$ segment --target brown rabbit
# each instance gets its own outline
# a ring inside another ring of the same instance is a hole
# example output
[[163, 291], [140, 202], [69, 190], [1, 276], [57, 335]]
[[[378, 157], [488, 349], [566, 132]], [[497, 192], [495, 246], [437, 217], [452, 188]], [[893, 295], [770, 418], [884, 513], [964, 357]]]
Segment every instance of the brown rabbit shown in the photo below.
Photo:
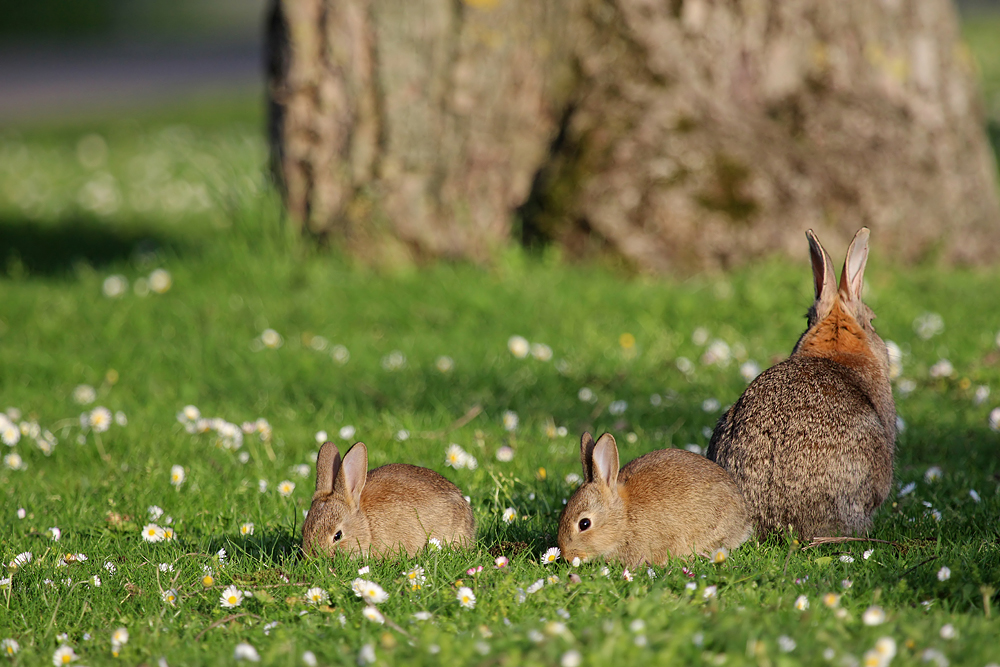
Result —
[[569, 561], [601, 556], [620, 561], [630, 567], [643, 563], [664, 564], [672, 556], [684, 556], [696, 553], [705, 554], [719, 547], [735, 548], [750, 536], [751, 530], [743, 500], [731, 477], [720, 467], [701, 456], [684, 450], [670, 449], [653, 451], [631, 462], [619, 471], [619, 454], [613, 435], [606, 433], [595, 443], [590, 433], [584, 433], [581, 440], [581, 460], [585, 481], [568, 502], [560, 518], [558, 541], [562, 556]]
[[717, 424], [706, 455], [729, 471], [741, 489], [759, 536], [792, 527], [803, 540], [822, 535], [848, 535], [869, 530], [872, 515], [887, 497], [892, 479], [896, 416], [890, 383], [887, 347], [871, 325], [874, 314], [861, 300], [864, 273], [868, 252], [869, 229], [861, 228], [850, 245], [838, 287], [832, 261], [811, 229], [808, 233], [816, 299], [808, 314], [808, 325], [788, 359], [760, 374]]
[[330, 555], [339, 550], [351, 555], [393, 556], [404, 550], [410, 557], [423, 548], [431, 538], [438, 538], [442, 544], [467, 545], [474, 541], [475, 529], [472, 509], [457, 487], [439, 474], [426, 468], [405, 464], [390, 464], [368, 471], [366, 446], [359, 442], [349, 449], [342, 460], [335, 443], [327, 442], [320, 449], [317, 464], [317, 483], [311, 506], [303, 526], [303, 550], [310, 555]]

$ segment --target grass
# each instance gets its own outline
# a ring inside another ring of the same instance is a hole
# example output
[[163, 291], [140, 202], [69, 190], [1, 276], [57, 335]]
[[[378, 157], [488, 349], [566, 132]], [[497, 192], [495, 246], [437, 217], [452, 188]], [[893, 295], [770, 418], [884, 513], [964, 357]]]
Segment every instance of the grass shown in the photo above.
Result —
[[[487, 269], [448, 264], [377, 272], [295, 239], [282, 223], [279, 203], [262, 178], [265, 155], [255, 113], [221, 110], [123, 122], [7, 131], [0, 140], [0, 409], [17, 408], [27, 432], [2, 454], [22, 457], [23, 469], [0, 466], [0, 559], [9, 564], [22, 551], [34, 554], [0, 589], [0, 636], [20, 643], [11, 664], [48, 664], [59, 645], [69, 644], [85, 664], [230, 664], [238, 643], [249, 642], [267, 664], [298, 665], [309, 650], [320, 664], [356, 664], [370, 657], [383, 664], [607, 664], [613, 660], [663, 664], [785, 665], [806, 663], [857, 664], [882, 636], [896, 641], [895, 664], [984, 664], [1000, 660], [995, 640], [1000, 566], [1000, 462], [988, 415], [1000, 402], [998, 270], [942, 272], [891, 267], [891, 251], [874, 238], [867, 295], [881, 333], [905, 353], [895, 398], [905, 428], [898, 437], [895, 491], [875, 517], [875, 541], [803, 548], [787, 540], [745, 544], [720, 565], [684, 559], [625, 580], [620, 566], [540, 564], [577, 473], [579, 433], [613, 431], [626, 461], [659, 447], [705, 446], [720, 411], [747, 385], [739, 370], [749, 360], [764, 368], [787, 354], [801, 330], [812, 293], [804, 237], [801, 262], [760, 264], [729, 275], [682, 280], [636, 278], [510, 249]], [[469, 494], [479, 526], [471, 551], [433, 551], [389, 561], [307, 560], [298, 555], [303, 511], [309, 506], [320, 429], [345, 447], [356, 438], [368, 443], [372, 466], [397, 460], [432, 467]], [[176, 416], [188, 404], [236, 424], [264, 418], [269, 437], [248, 433], [239, 449], [228, 448], [211, 432], [190, 434]], [[361, 567], [388, 592], [384, 626], [365, 619], [350, 585]], [[551, 347], [553, 359], [516, 358], [507, 347], [514, 334]], [[154, 505], [165, 512], [154, 522], [174, 528], [175, 540], [147, 544], [140, 535]], [[126, 418], [100, 433], [79, 423], [99, 405]], [[478, 459], [475, 470], [444, 467], [445, 450], [454, 441]], [[229, 584], [254, 593], [236, 609], [222, 609], [218, 598]], [[404, 572], [419, 564], [428, 578], [420, 591], [410, 591]], [[729, 363], [702, 362], [713, 341], [725, 342]], [[47, 456], [31, 434], [32, 423], [58, 441]], [[460, 608], [455, 596], [460, 585], [475, 590], [475, 609]], [[867, 626], [862, 619], [872, 605], [885, 610], [885, 623]], [[916, 332], [928, 313], [939, 313], [944, 328]], [[129, 641], [112, 656], [112, 631], [127, 627]], [[149, 289], [159, 268], [170, 273], [169, 290]], [[312, 586], [330, 593], [326, 605], [304, 600]], [[280, 348], [263, 345], [267, 328], [281, 335]], [[80, 384], [94, 389], [93, 402], [78, 402]], [[516, 451], [510, 463], [495, 458], [504, 444]], [[185, 482], [171, 485], [171, 469], [183, 466]], [[285, 479], [296, 484], [288, 498], [277, 491]], [[500, 519], [508, 506], [518, 513], [513, 524]], [[827, 593], [840, 595], [835, 609], [822, 602]], [[516, 428], [504, 427], [507, 412], [517, 413]]]

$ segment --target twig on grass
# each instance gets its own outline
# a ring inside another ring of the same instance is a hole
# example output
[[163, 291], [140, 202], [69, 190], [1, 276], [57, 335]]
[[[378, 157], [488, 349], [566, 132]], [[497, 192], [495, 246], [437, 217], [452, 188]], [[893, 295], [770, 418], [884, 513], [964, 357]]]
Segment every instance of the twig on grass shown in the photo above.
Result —
[[898, 578], [900, 580], [906, 577], [910, 573], [920, 567], [937, 559], [939, 556], [931, 556], [931, 557], [904, 571]]
[[903, 545], [895, 542], [871, 538], [845, 537], [814, 537], [809, 544], [801, 549], [804, 550], [829, 544], [840, 544], [850, 542], [872, 542], [886, 544], [893, 546], [898, 549], [902, 549]]
[[477, 404], [472, 407], [461, 417], [456, 420], [443, 431], [438, 431], [426, 432], [419, 434], [421, 438], [434, 439], [444, 437], [449, 433], [464, 426], [481, 414], [483, 410], [481, 405]]
[[208, 626], [195, 637], [194, 641], [197, 642], [201, 640], [205, 633], [214, 628], [242, 617], [249, 616], [257, 620], [261, 620], [259, 616], [248, 612], [243, 612], [243, 613], [231, 615], [214, 622]]

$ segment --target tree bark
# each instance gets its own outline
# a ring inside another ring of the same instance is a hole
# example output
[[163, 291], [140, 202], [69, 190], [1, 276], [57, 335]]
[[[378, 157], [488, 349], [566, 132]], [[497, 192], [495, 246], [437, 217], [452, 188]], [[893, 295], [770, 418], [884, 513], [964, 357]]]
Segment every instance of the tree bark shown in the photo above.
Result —
[[272, 157], [292, 218], [311, 234], [337, 237], [357, 254], [391, 260], [425, 256], [460, 257], [486, 262], [512, 235], [557, 243], [573, 255], [615, 252], [646, 272], [666, 272], [725, 267], [778, 251], [801, 253], [803, 230], [812, 226], [828, 243], [847, 242], [859, 226], [869, 225], [886, 255], [906, 261], [934, 257], [953, 262], [992, 262], [1000, 251], [1000, 221], [993, 156], [989, 150], [970, 58], [958, 42], [957, 16], [948, 1], [790, 0], [464, 0], [274, 0], [269, 28]]

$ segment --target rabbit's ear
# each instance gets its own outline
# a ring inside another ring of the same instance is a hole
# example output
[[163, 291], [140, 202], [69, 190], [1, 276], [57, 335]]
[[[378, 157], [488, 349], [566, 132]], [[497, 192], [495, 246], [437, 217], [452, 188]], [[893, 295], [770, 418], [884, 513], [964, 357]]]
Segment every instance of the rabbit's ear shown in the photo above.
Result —
[[868, 256], [868, 241], [870, 233], [868, 228], [863, 227], [857, 233], [848, 249], [840, 283], [840, 291], [851, 300], [857, 301], [861, 299], [864, 273]]
[[814, 281], [815, 295], [815, 307], [817, 319], [822, 320], [830, 313], [836, 300], [837, 290], [837, 282], [832, 260], [820, 243], [814, 232], [810, 229], [806, 233], [810, 249], [810, 256]]
[[332, 492], [334, 483], [341, 465], [341, 457], [337, 446], [332, 442], [328, 441], [322, 445], [317, 460], [316, 469], [317, 473], [316, 484], [316, 493], [328, 494]]
[[338, 485], [344, 494], [348, 502], [356, 508], [360, 506], [360, 499], [366, 481], [367, 469], [367, 449], [364, 443], [358, 442], [348, 450], [344, 456], [338, 479]]
[[592, 436], [589, 432], [585, 432], [581, 437], [580, 454], [581, 463], [583, 470], [584, 481], [588, 483], [593, 481], [593, 467], [592, 462], [595, 443]]
[[610, 488], [612, 492], [616, 491], [619, 468], [619, 456], [615, 440], [611, 434], [605, 433], [598, 440], [593, 450], [592, 463], [594, 481]]

